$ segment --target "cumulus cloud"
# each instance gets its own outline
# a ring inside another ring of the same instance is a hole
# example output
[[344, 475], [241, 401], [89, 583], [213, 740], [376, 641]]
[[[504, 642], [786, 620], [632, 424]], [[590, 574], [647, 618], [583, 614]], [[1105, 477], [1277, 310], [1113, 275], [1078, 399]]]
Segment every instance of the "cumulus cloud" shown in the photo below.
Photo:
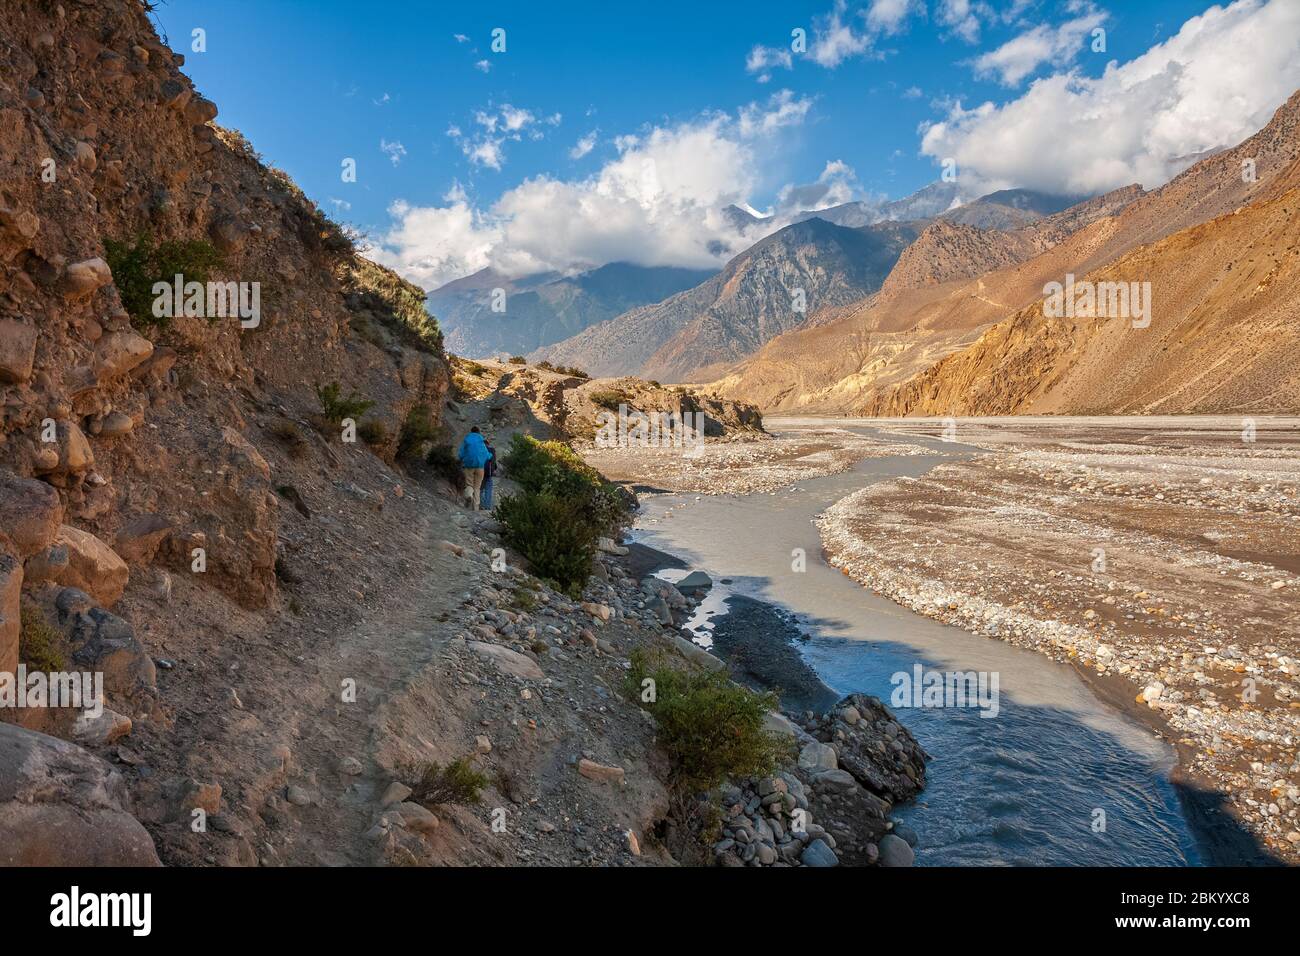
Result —
[[[548, 270], [571, 272], [615, 261], [630, 261], [647, 265], [716, 266], [746, 244], [722, 210], [729, 204], [742, 202], [758, 187], [764, 159], [776, 148], [780, 130], [802, 122], [812, 103], [782, 90], [762, 104], [752, 104], [732, 113], [710, 113], [673, 126], [658, 126], [613, 140], [618, 154], [588, 178], [566, 181], [543, 175], [525, 180], [484, 209], [477, 209], [459, 186], [444, 197], [442, 207], [418, 207], [400, 201], [389, 210], [394, 223], [366, 252], [428, 290], [489, 265], [511, 277]], [[852, 171], [841, 164], [829, 164], [821, 182], [824, 195], [839, 195]], [[504, 115], [494, 110], [495, 134], [499, 136]]]
[[1053, 28], [1047, 25], [1040, 25], [1024, 32], [996, 49], [976, 58], [973, 63], [977, 75], [983, 77], [996, 76], [1004, 86], [1015, 86], [1045, 63], [1060, 67], [1072, 62], [1090, 38], [1092, 31], [1103, 24], [1109, 16], [1103, 11], [1093, 10]]
[[1178, 33], [1126, 64], [1112, 62], [1101, 77], [1090, 78], [1073, 71], [1035, 80], [1023, 96], [999, 106], [988, 102], [967, 111], [959, 103], [952, 105], [946, 118], [923, 129], [922, 152], [940, 161], [953, 158], [963, 179], [972, 177], [995, 189], [1015, 186], [1069, 194], [1101, 192], [1135, 182], [1149, 188], [1163, 184], [1185, 166], [1189, 157], [1210, 149], [1235, 145], [1268, 122], [1273, 112], [1300, 84], [1300, 5], [1292, 0], [1239, 0], [1226, 7], [1216, 6], [1184, 23]]
[[909, 17], [924, 6], [919, 0], [873, 0], [866, 15], [866, 19], [869, 26], [884, 33], [896, 33], [901, 29]]
[[940, 0], [935, 11], [936, 22], [969, 43], [975, 43], [979, 41], [981, 28], [980, 15], [990, 16], [992, 12], [988, 6], [975, 0]]
[[845, 22], [846, 4], [843, 0], [837, 0], [832, 12], [814, 19], [813, 40], [807, 51], [808, 57], [820, 66], [833, 69], [848, 59], [865, 54], [871, 50], [872, 38], [867, 32], [856, 27], [851, 20]]
[[840, 160], [828, 161], [815, 183], [800, 185], [791, 184], [782, 188], [778, 195], [775, 215], [779, 221], [784, 221], [789, 216], [800, 212], [824, 209], [852, 201], [858, 197], [861, 192], [855, 172], [849, 165]]
[[799, 56], [827, 69], [834, 69], [851, 58], [882, 56], [875, 50], [875, 42], [880, 36], [900, 33], [912, 15], [925, 13], [924, 0], [874, 0], [850, 13], [847, 0], [837, 0], [827, 13], [812, 18], [811, 36], [805, 49], [774, 47], [754, 45], [746, 58], [746, 71], [756, 75], [759, 82], [769, 82], [774, 68], [793, 69], [796, 51]]
[[755, 45], [751, 50], [746, 61], [746, 71], [758, 74], [757, 78], [760, 83], [767, 83], [771, 78], [771, 71], [775, 68], [791, 69], [793, 65], [793, 55], [791, 50]]

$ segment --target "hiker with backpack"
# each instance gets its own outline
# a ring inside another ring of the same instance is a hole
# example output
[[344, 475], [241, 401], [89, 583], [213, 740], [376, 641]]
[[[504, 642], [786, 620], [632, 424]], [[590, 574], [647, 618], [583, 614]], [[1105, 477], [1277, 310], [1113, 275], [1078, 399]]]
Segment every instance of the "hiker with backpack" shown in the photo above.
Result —
[[462, 442], [458, 454], [459, 460], [463, 468], [467, 485], [467, 493], [472, 510], [480, 511], [480, 491], [484, 476], [484, 469], [490, 458], [490, 453], [478, 427], [474, 426]]

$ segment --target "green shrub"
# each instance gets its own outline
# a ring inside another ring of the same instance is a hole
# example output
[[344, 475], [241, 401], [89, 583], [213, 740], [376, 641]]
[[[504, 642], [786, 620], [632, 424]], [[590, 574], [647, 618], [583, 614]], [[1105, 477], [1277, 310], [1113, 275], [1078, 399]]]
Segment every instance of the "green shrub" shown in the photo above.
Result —
[[341, 387], [336, 381], [324, 386], [317, 384], [315, 390], [322, 409], [322, 413], [327, 422], [336, 425], [348, 418], [357, 419], [374, 406], [374, 402], [361, 399], [354, 389], [345, 399], [341, 395]]
[[475, 770], [467, 758], [459, 758], [444, 767], [434, 762], [423, 766], [411, 785], [412, 793], [409, 799], [427, 807], [451, 804], [467, 805], [480, 802], [480, 792], [489, 782], [487, 776]]
[[66, 661], [62, 648], [62, 637], [47, 622], [42, 612], [34, 606], [22, 606], [20, 612], [20, 629], [19, 658], [31, 671], [52, 672], [63, 672], [66, 668]]
[[528, 492], [545, 493], [576, 502], [586, 523], [597, 530], [597, 535], [614, 533], [627, 522], [630, 512], [627, 497], [619, 487], [608, 481], [567, 445], [557, 441], [540, 442], [528, 436], [516, 433], [503, 462], [510, 477]]
[[411, 460], [418, 457], [423, 446], [437, 438], [439, 433], [433, 422], [433, 411], [426, 405], [416, 405], [407, 413], [400, 430], [396, 455], [399, 460]]
[[557, 371], [576, 377], [583, 379], [589, 379], [590, 377], [589, 373], [577, 367], [570, 366], [557, 368]]
[[[205, 240], [168, 240], [156, 245], [149, 234], [141, 232], [133, 242], [105, 239], [106, 258], [123, 305], [136, 327], [158, 326], [163, 328], [170, 323], [171, 317], [153, 315], [153, 304], [156, 297], [153, 291], [154, 283], [162, 282], [172, 283], [177, 274], [182, 275], [185, 282], [207, 283], [211, 270], [221, 264], [222, 256], [214, 246]], [[173, 304], [178, 311], [181, 304]]]
[[625, 394], [620, 391], [614, 390], [599, 390], [591, 393], [590, 398], [597, 406], [613, 411], [618, 411], [620, 405], [625, 404], [627, 400]]
[[463, 360], [461, 366], [468, 375], [478, 376], [484, 374], [488, 371], [487, 367], [478, 362], [470, 360]]
[[385, 424], [381, 421], [374, 419], [370, 419], [361, 423], [358, 427], [357, 434], [366, 445], [373, 447], [381, 447], [389, 441], [389, 433]]
[[[754, 692], [732, 682], [724, 672], [680, 669], [650, 658], [640, 650], [633, 652], [624, 690], [654, 717], [657, 727], [657, 740], [672, 760], [672, 782], [681, 791], [694, 793], [710, 791], [729, 778], [738, 779], [770, 775], [791, 750], [785, 739], [763, 728], [765, 716], [777, 706], [776, 694]], [[646, 678], [653, 680], [653, 700], [646, 700]]]
[[556, 370], [554, 365], [548, 361], [544, 360], [537, 363], [537, 367], [545, 370], [552, 371]]
[[535, 575], [552, 581], [562, 590], [574, 595], [580, 592], [590, 573], [598, 534], [583, 514], [579, 502], [547, 493], [525, 492], [521, 494], [503, 496], [493, 513], [501, 523], [503, 540], [527, 559]]
[[434, 444], [427, 455], [426, 462], [437, 475], [448, 481], [457, 492], [463, 491], [465, 484], [465, 478], [463, 469], [455, 452], [449, 444]]
[[509, 364], [522, 365], [527, 364], [525, 357], [516, 355], [509, 358], [508, 360]]

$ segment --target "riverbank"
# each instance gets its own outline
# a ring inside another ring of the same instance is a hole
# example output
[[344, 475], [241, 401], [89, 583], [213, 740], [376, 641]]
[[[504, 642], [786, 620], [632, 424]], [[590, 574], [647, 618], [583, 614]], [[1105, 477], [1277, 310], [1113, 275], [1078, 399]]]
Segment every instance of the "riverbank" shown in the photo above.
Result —
[[[1300, 860], [1295, 743], [1300, 734], [1300, 640], [1292, 626], [1300, 612], [1296, 596], [1294, 541], [1300, 540], [1300, 465], [1283, 429], [1258, 428], [1254, 443], [1241, 443], [1237, 423], [1185, 420], [1151, 423], [1138, 421], [962, 423], [961, 438], [987, 453], [941, 465], [921, 477], [871, 485], [833, 504], [818, 520], [828, 560], [861, 584], [924, 616], [1042, 653], [1073, 668], [1108, 701], [1170, 741], [1181, 760], [1175, 781], [1192, 815], [1213, 819], [1227, 814], [1240, 822], [1260, 846], [1210, 826], [1206, 835], [1228, 863], [1244, 858]], [[938, 423], [872, 423], [910, 440]]]

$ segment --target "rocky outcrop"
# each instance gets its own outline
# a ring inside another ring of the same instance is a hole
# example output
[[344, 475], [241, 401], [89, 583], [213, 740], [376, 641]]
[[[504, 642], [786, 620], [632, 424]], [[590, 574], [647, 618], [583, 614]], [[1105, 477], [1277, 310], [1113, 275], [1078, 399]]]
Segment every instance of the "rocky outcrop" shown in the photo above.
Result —
[[103, 761], [74, 744], [0, 722], [0, 866], [160, 866], [152, 838], [130, 812], [130, 801], [123, 777]]

